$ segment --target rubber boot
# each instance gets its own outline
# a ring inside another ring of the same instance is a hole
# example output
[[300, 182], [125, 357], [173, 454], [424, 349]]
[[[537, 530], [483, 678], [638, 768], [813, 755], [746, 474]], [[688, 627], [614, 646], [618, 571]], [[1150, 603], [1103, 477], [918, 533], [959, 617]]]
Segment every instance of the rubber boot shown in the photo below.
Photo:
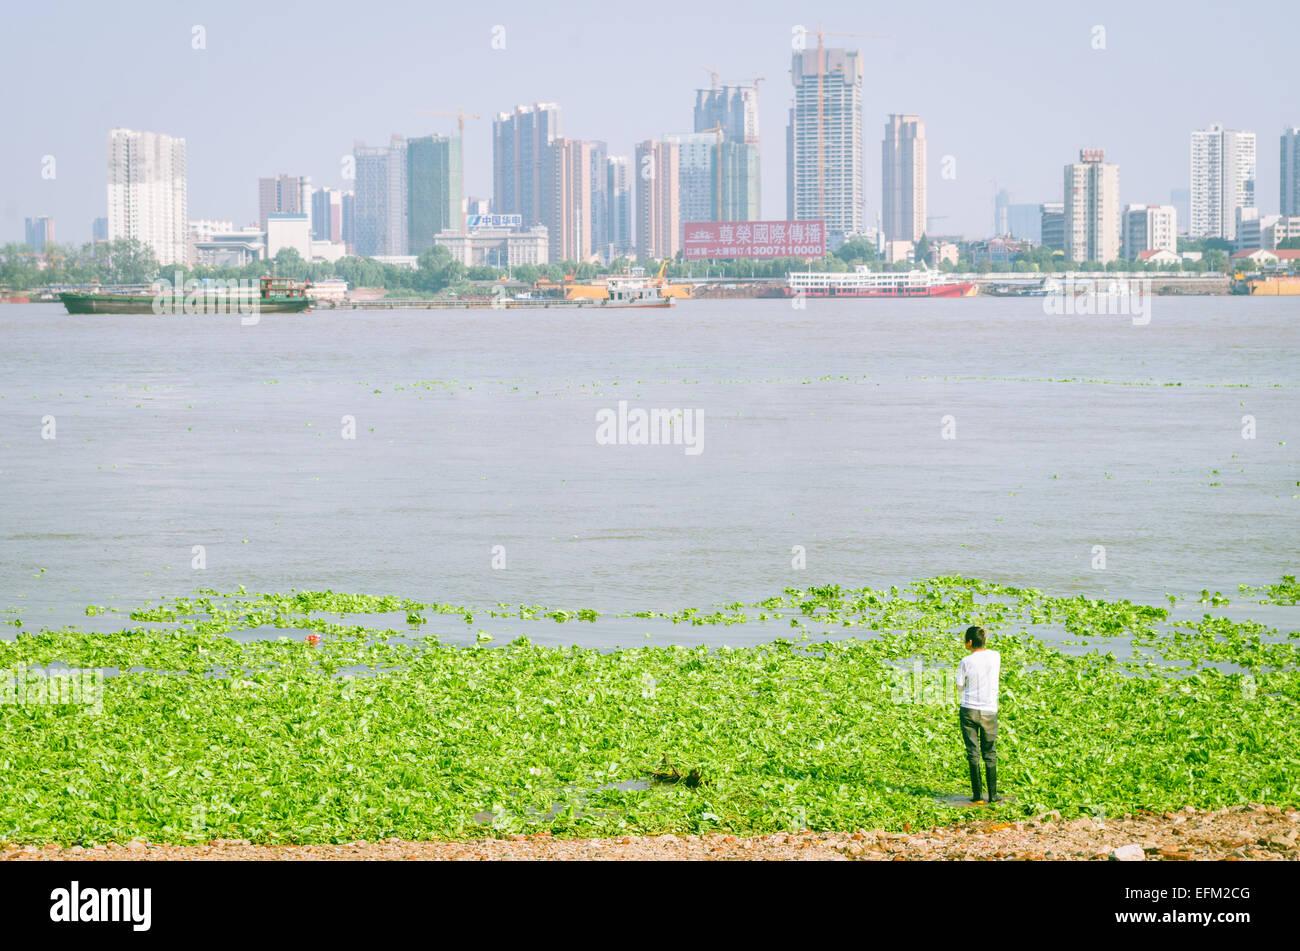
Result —
[[986, 765], [986, 769], [988, 792], [987, 801], [991, 803], [999, 800], [997, 793], [997, 778], [996, 765]]
[[972, 802], [977, 802], [982, 801], [982, 790], [981, 783], [980, 768], [978, 764], [972, 764], [969, 766], [972, 791]]

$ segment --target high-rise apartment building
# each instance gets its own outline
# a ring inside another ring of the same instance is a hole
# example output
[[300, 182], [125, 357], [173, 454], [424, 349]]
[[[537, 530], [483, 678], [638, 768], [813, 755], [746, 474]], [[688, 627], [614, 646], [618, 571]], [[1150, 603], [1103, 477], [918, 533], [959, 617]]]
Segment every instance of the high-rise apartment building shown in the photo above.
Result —
[[826, 48], [819, 67], [819, 51], [811, 48], [793, 53], [791, 73], [794, 87], [794, 98], [787, 138], [788, 178], [787, 207], [796, 220], [824, 219], [829, 245], [833, 248], [842, 243], [846, 235], [859, 233], [864, 229], [863, 135], [863, 68], [860, 51], [840, 48]]
[[389, 146], [369, 147], [359, 143], [354, 147], [355, 179], [353, 221], [355, 254], [363, 256], [393, 256], [409, 254], [406, 141], [400, 136], [394, 135]]
[[312, 198], [311, 219], [312, 230], [315, 240], [339, 243], [343, 242], [342, 229], [342, 215], [343, 191], [333, 188], [323, 187], [315, 191]]
[[1011, 234], [1011, 227], [1008, 213], [1012, 203], [1012, 197], [1009, 191], [1005, 189], [999, 189], [995, 195], [995, 202], [993, 236], [1002, 236]]
[[795, 220], [795, 202], [797, 177], [796, 173], [795, 120], [795, 110], [792, 105], [788, 111], [785, 141], [786, 161], [785, 165], [786, 173], [786, 220]]
[[25, 219], [25, 243], [33, 252], [43, 253], [54, 245], [54, 222], [52, 217], [42, 216], [38, 217]]
[[274, 177], [263, 177], [258, 179], [258, 202], [259, 212], [258, 219], [262, 228], [266, 229], [269, 215], [278, 213], [291, 214], [300, 214], [309, 210], [303, 203], [304, 189], [310, 189], [309, 180], [299, 176], [282, 174]]
[[[726, 85], [716, 88], [698, 89], [694, 114], [694, 130], [697, 134], [720, 128], [722, 137], [714, 159], [722, 164], [715, 179], [714, 190], [721, 189], [720, 221], [747, 221], [761, 219], [761, 187], [757, 87], [756, 83], [752, 85]], [[690, 218], [683, 210], [683, 220], [709, 220]], [[717, 207], [715, 194], [715, 214], [719, 214]]]
[[681, 230], [678, 146], [673, 142], [661, 140], [647, 140], [636, 146], [633, 174], [636, 197], [636, 247], [638, 258], [642, 260], [675, 257], [681, 246]]
[[1064, 204], [1060, 202], [1047, 202], [1040, 205], [1040, 232], [1042, 245], [1054, 251], [1064, 252], [1066, 247], [1065, 234], [1065, 223]]
[[633, 196], [632, 191], [632, 174], [629, 159], [625, 156], [610, 156], [607, 161], [607, 182], [609, 201], [609, 259], [629, 255], [633, 250], [632, 217]]
[[1190, 210], [1191, 192], [1190, 188], [1172, 188], [1170, 192], [1169, 204], [1175, 208], [1178, 222], [1181, 228], [1187, 229], [1190, 218]]
[[1291, 127], [1282, 133], [1280, 141], [1280, 192], [1279, 213], [1283, 216], [1300, 216], [1300, 127]]
[[716, 133], [695, 133], [695, 134], [663, 136], [663, 140], [677, 146], [679, 186], [679, 211], [682, 221], [718, 221], [718, 138]]
[[109, 240], [133, 239], [150, 248], [160, 265], [186, 263], [188, 250], [186, 144], [184, 139], [157, 133], [118, 129], [111, 130], [108, 140], [107, 211]]
[[559, 105], [554, 103], [537, 103], [531, 106], [518, 105], [512, 113], [501, 113], [493, 120], [493, 155], [494, 171], [493, 208], [495, 213], [521, 215], [524, 229], [543, 223], [542, 170], [548, 148], [553, 140], [561, 136], [561, 115]]
[[721, 127], [725, 140], [755, 145], [759, 144], [757, 87], [753, 85], [726, 85], [718, 88], [698, 89], [694, 113], [694, 132], [703, 132]]
[[721, 198], [721, 221], [755, 221], [761, 219], [761, 181], [758, 145], [724, 140], [719, 147]]
[[1067, 165], [1064, 170], [1064, 205], [1065, 257], [1067, 261], [1107, 263], [1120, 257], [1121, 227], [1119, 197], [1119, 165], [1104, 162], [1104, 151], [1100, 149], [1082, 149], [1079, 163]]
[[882, 150], [882, 226], [886, 240], [918, 241], [926, 232], [926, 142], [924, 125], [916, 115], [894, 114], [886, 122]]
[[434, 246], [434, 237], [445, 230], [461, 230], [463, 226], [463, 177], [461, 165], [461, 142], [459, 138], [431, 135], [407, 140], [406, 151], [408, 254], [418, 255]]
[[341, 206], [341, 238], [347, 249], [347, 254], [355, 254], [355, 192], [352, 188], [342, 191]]
[[589, 154], [590, 160], [589, 180], [591, 211], [591, 227], [590, 254], [604, 260], [608, 259], [610, 239], [610, 203], [608, 173], [608, 149], [606, 143], [602, 141], [589, 142], [590, 148]]
[[1194, 237], [1214, 237], [1232, 240], [1235, 236], [1237, 208], [1255, 206], [1256, 154], [1255, 133], [1225, 129], [1216, 122], [1207, 129], [1194, 131], [1191, 136], [1191, 191], [1189, 236]]
[[555, 138], [544, 152], [541, 173], [541, 204], [542, 222], [548, 230], [550, 262], [569, 261], [581, 262], [592, 258], [592, 143], [581, 140]]
[[1130, 204], [1124, 213], [1123, 246], [1124, 257], [1129, 260], [1136, 260], [1140, 252], [1164, 250], [1177, 254], [1177, 209], [1172, 205], [1150, 205]]
[[1042, 205], [1037, 203], [1013, 203], [1006, 206], [1006, 233], [1017, 239], [1026, 240], [1034, 244], [1042, 244]]
[[105, 217], [98, 217], [93, 219], [92, 224], [92, 242], [108, 241], [108, 219]]

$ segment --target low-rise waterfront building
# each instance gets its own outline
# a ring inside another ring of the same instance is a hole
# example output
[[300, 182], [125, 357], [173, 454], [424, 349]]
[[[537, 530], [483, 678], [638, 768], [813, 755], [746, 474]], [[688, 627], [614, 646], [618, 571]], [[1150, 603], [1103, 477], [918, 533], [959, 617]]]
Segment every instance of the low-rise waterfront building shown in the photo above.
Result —
[[486, 229], [465, 233], [458, 231], [445, 231], [434, 238], [435, 245], [447, 248], [454, 259], [468, 267], [487, 266], [502, 268], [524, 265], [539, 265], [547, 263], [549, 254], [549, 235], [546, 226], [536, 226], [525, 231], [505, 229]]
[[1300, 249], [1262, 249], [1245, 250], [1234, 253], [1231, 258], [1234, 267], [1252, 266], [1276, 266], [1282, 264], [1293, 266], [1300, 266]]
[[1271, 216], [1261, 219], [1261, 237], [1260, 246], [1269, 249], [1276, 249], [1285, 241], [1292, 239], [1300, 239], [1300, 214], [1296, 215], [1285, 215]]
[[346, 299], [349, 286], [348, 281], [338, 278], [331, 278], [313, 282], [307, 295], [319, 301], [342, 301]]
[[268, 257], [274, 259], [282, 249], [291, 248], [297, 251], [303, 261], [312, 261], [312, 246], [310, 216], [305, 213], [270, 213], [267, 217], [266, 244]]
[[968, 249], [973, 265], [987, 264], [991, 265], [1000, 264], [1010, 265], [1020, 255], [1028, 251], [1031, 246], [1030, 242], [1007, 237], [995, 237], [986, 240], [971, 242]]
[[201, 240], [196, 238], [193, 243], [196, 264], [212, 267], [224, 267], [241, 268], [252, 262], [264, 259], [266, 254], [265, 232], [254, 225], [241, 230], [213, 231]]
[[931, 241], [925, 262], [932, 267], [939, 267], [945, 262], [954, 265], [958, 263], [960, 256], [960, 250], [957, 244], [945, 241]]
[[915, 247], [912, 241], [900, 239], [898, 240], [884, 240], [883, 256], [885, 263], [890, 265], [902, 261], [912, 261]]
[[370, 258], [380, 264], [402, 267], [412, 270], [418, 270], [418, 256], [414, 255], [397, 255], [386, 254], [382, 255], [369, 255]]
[[1182, 260], [1177, 253], [1166, 248], [1152, 249], [1139, 251], [1134, 259], [1140, 263], [1161, 266], [1178, 264]]

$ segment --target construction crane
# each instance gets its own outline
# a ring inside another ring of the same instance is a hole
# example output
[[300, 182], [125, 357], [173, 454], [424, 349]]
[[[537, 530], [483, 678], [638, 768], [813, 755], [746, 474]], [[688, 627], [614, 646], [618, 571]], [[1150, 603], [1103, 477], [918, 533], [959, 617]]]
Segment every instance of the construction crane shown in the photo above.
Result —
[[879, 38], [885, 38], [882, 34], [822, 30], [820, 21], [816, 30], [802, 28], [801, 31], [805, 38], [811, 33], [817, 35], [818, 120], [817, 127], [819, 216], [824, 222], [824, 134], [823, 130], [824, 118], [824, 76], [825, 72], [824, 43], [824, 36], [849, 36]]
[[719, 124], [707, 129], [699, 130], [699, 134], [717, 133], [717, 144], [715, 156], [716, 179], [715, 186], [716, 205], [715, 210], [715, 221], [722, 221], [722, 187], [721, 183], [722, 157], [721, 146], [723, 142], [724, 134], [723, 126]]
[[415, 110], [420, 114], [449, 117], [456, 117], [458, 121], [458, 133], [463, 139], [466, 118], [471, 118], [478, 119], [482, 117], [478, 114], [468, 113], [459, 107], [456, 111]]
[[714, 67], [706, 66], [702, 66], [703, 69], [711, 74], [711, 90], [715, 92], [719, 90], [719, 80], [720, 72]]
[[[480, 119], [480, 115], [466, 112], [459, 106], [456, 111], [415, 110], [419, 114], [448, 117], [455, 117], [458, 121], [458, 140], [459, 158], [462, 180], [462, 191], [464, 178], [464, 138], [465, 118]], [[462, 193], [462, 234], [467, 236], [467, 205], [466, 196]]]

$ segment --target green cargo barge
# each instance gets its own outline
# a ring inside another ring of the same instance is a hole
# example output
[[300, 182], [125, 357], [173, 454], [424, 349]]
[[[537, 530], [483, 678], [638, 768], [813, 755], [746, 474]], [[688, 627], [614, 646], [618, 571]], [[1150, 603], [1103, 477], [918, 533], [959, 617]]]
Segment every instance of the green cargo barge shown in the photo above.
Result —
[[314, 301], [307, 296], [308, 284], [279, 278], [262, 277], [258, 287], [220, 287], [170, 288], [154, 293], [129, 294], [63, 293], [59, 295], [68, 313], [75, 315], [111, 314], [142, 314], [165, 315], [297, 313], [307, 311]]

